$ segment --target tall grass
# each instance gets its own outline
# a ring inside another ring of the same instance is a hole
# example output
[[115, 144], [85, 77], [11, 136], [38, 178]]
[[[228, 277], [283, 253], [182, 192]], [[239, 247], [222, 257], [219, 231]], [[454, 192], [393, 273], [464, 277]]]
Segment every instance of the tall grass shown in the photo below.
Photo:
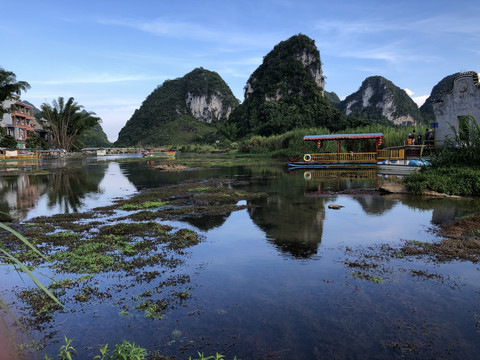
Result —
[[[337, 142], [329, 141], [324, 142], [322, 150], [316, 150], [315, 143], [304, 144], [303, 139], [304, 135], [325, 135], [332, 134], [327, 128], [316, 128], [299, 129], [295, 129], [280, 135], [274, 135], [267, 137], [256, 135], [242, 141], [239, 145], [238, 151], [248, 153], [260, 153], [269, 154], [273, 157], [279, 157], [298, 156], [304, 154], [304, 145], [305, 147], [305, 152], [337, 152]], [[371, 125], [363, 127], [346, 129], [343, 133], [348, 134], [373, 133], [383, 133], [382, 147], [400, 146], [404, 144], [407, 138], [408, 132], [406, 128], [391, 127], [380, 125]], [[354, 151], [372, 151], [376, 148], [372, 140], [365, 140], [361, 141], [341, 142], [341, 152]]]

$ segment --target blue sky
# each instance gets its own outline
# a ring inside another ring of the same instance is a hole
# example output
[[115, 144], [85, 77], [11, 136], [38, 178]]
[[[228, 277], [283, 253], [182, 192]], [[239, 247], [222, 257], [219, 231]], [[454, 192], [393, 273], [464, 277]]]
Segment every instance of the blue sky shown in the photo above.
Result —
[[262, 62], [263, 58], [276, 44], [300, 32], [315, 40], [323, 65], [327, 91], [333, 91], [342, 99], [358, 90], [365, 77], [382, 75], [407, 92], [420, 103], [443, 77], [459, 71], [480, 71], [480, 2], [476, 0], [399, 1], [377, 0], [323, 1], [284, 0], [162, 1], [158, 0], [116, 1], [88, 0], [76, 1], [0, 0], [2, 19], [0, 23], [1, 44], [0, 67], [15, 73], [18, 80], [28, 81], [32, 88], [21, 96], [38, 107], [61, 96], [65, 98], [74, 97], [77, 102], [102, 118], [102, 127], [111, 141], [116, 140], [120, 130], [146, 97], [166, 80], [181, 77], [199, 66], [217, 72], [226, 82], [239, 100], [243, 102], [243, 89], [250, 75]]

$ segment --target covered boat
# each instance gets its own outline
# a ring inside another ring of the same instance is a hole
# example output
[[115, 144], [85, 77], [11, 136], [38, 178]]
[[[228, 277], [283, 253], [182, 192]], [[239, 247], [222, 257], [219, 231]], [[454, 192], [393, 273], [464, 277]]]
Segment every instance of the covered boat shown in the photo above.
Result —
[[[303, 137], [304, 149], [304, 155], [290, 159], [289, 167], [294, 168], [317, 168], [350, 165], [374, 165], [378, 162], [379, 152], [378, 147], [382, 144], [383, 133], [365, 133], [361, 134], [340, 134], [318, 135], [307, 135]], [[375, 151], [367, 152], [340, 152], [340, 142], [350, 140], [373, 140], [375, 147]], [[319, 149], [324, 148], [324, 141], [336, 141], [337, 145], [337, 152], [320, 152]]]

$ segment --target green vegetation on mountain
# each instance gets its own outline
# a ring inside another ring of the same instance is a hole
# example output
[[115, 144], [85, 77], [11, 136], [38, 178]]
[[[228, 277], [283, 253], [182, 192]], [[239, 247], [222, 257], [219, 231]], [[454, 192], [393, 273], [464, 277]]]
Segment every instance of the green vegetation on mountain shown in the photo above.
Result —
[[[339, 105], [340, 110], [344, 113], [366, 119], [368, 122], [389, 125], [393, 125], [395, 119], [410, 117], [413, 122], [420, 122], [422, 118], [418, 107], [408, 94], [388, 80], [380, 76], [373, 76], [365, 79], [358, 91], [346, 97]], [[390, 115], [387, 118], [386, 114]]]
[[[120, 132], [118, 139], [115, 143], [116, 146], [129, 146], [134, 145], [153, 146], [173, 144], [186, 144], [201, 141], [205, 138], [213, 138], [217, 132], [216, 123], [226, 121], [228, 114], [228, 108], [232, 109], [238, 105], [238, 101], [234, 96], [229, 87], [217, 73], [201, 68], [197, 68], [183, 77], [172, 80], [168, 80], [154, 90], [134, 113]], [[203, 100], [207, 109], [212, 100], [221, 101], [222, 111], [216, 113], [212, 110], [206, 112], [202, 121], [196, 118], [192, 112], [192, 107], [189, 103], [189, 99]], [[205, 115], [210, 117], [205, 119]]]
[[314, 41], [305, 35], [299, 34], [277, 44], [272, 51], [265, 56], [263, 62], [250, 77], [247, 83], [244, 102], [232, 112], [224, 131], [225, 135], [232, 140], [251, 135], [259, 135], [266, 136], [274, 134], [280, 134], [298, 127], [325, 127], [331, 130], [339, 130], [345, 128], [348, 123], [347, 118], [331, 105], [327, 99], [322, 96], [323, 88], [323, 80], [320, 56]]
[[86, 130], [79, 136], [78, 140], [82, 148], [108, 147], [112, 147], [112, 143], [108, 139], [100, 124], [96, 124], [91, 128]]
[[452, 74], [445, 77], [433, 87], [430, 96], [426, 100], [424, 104], [420, 107], [420, 111], [424, 120], [425, 120], [427, 124], [434, 123], [435, 121], [435, 116], [433, 110], [432, 101], [437, 99], [441, 97], [441, 93], [445, 91], [452, 90], [453, 82], [454, 78], [462, 73], [458, 72], [453, 74]]
[[325, 91], [324, 94], [325, 98], [330, 102], [330, 104], [336, 107], [340, 104], [341, 101], [337, 94], [335, 92], [331, 92]]

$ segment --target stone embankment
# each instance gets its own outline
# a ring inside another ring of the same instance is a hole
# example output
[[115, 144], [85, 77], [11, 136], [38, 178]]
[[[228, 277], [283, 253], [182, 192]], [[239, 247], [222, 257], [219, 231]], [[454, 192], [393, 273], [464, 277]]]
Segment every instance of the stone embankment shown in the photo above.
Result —
[[[388, 181], [378, 187], [380, 192], [396, 194], [412, 194], [408, 190], [405, 184], [401, 182]], [[460, 196], [444, 194], [445, 193], [439, 193], [432, 190], [425, 190], [422, 195], [425, 196], [431, 196], [449, 198], [461, 198]]]

